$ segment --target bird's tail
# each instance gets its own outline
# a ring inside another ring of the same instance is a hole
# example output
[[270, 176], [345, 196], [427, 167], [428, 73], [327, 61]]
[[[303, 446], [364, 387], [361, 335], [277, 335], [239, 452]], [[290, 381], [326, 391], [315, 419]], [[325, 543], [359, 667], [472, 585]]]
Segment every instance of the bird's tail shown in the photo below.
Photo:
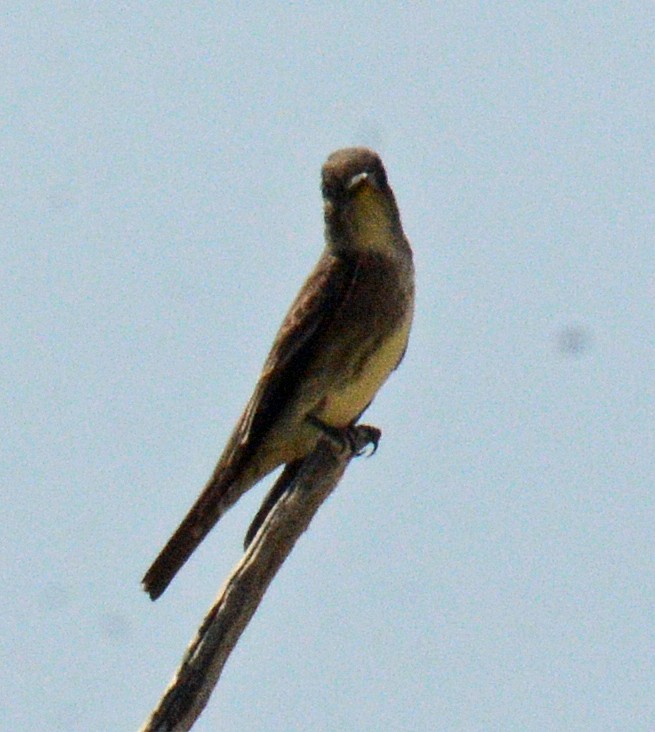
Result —
[[152, 600], [156, 600], [165, 590], [174, 577], [212, 528], [223, 515], [254, 482], [241, 475], [236, 481], [233, 474], [227, 475], [222, 471], [216, 471], [182, 522], [152, 564], [142, 579], [142, 585]]
[[255, 536], [270, 514], [280, 498], [287, 490], [297, 474], [302, 464], [302, 460], [296, 460], [286, 465], [284, 470], [267, 494], [248, 529], [244, 539], [244, 550], [247, 550]]

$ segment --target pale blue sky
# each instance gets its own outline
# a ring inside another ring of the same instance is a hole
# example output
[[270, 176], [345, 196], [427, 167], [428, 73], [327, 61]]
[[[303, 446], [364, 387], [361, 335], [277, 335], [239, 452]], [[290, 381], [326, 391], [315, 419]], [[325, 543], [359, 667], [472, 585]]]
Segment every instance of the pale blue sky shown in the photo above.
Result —
[[14, 731], [135, 730], [154, 705], [240, 549], [242, 536], [266, 488], [261, 485], [233, 509], [155, 605], [139, 590], [140, 577], [202, 487], [251, 389], [280, 320], [323, 246], [319, 170], [327, 154], [342, 145], [369, 144], [382, 154], [415, 252], [419, 282], [416, 321], [407, 358], [366, 415], [385, 432], [376, 457], [355, 462], [279, 575], [229, 663], [208, 708], [194, 729], [281, 732], [431, 732], [652, 731], [655, 727], [655, 427], [653, 386], [655, 314], [655, 10], [651, 3], [269, 3], [263, 11], [238, 3], [9, 3], [2, 24], [1, 332], [2, 556], [1, 727]]

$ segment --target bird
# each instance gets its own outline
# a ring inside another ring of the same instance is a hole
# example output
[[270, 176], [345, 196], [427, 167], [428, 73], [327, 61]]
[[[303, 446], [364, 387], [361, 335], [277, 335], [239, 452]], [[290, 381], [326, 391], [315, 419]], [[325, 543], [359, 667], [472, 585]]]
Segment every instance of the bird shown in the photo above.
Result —
[[[210, 478], [190, 510], [143, 577], [142, 585], [152, 600], [157, 599], [220, 518], [249, 489], [281, 465], [292, 474], [324, 435], [345, 438], [405, 354], [414, 312], [415, 277], [411, 245], [404, 233], [397, 203], [379, 154], [365, 147], [342, 148], [329, 155], [321, 172], [325, 241], [321, 256], [294, 300], [276, 336], [253, 393], [235, 427]], [[270, 507], [270, 494], [249, 530], [249, 537]]]

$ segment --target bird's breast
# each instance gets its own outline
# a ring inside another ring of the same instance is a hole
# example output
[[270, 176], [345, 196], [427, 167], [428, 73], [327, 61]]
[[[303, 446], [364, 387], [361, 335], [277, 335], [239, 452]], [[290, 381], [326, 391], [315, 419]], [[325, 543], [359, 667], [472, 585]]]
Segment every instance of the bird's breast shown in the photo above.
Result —
[[318, 415], [325, 423], [337, 427], [345, 427], [358, 417], [373, 399], [379, 389], [399, 363], [407, 344], [411, 322], [411, 312], [401, 325], [375, 346], [355, 370], [346, 375], [339, 385], [335, 385], [325, 396]]

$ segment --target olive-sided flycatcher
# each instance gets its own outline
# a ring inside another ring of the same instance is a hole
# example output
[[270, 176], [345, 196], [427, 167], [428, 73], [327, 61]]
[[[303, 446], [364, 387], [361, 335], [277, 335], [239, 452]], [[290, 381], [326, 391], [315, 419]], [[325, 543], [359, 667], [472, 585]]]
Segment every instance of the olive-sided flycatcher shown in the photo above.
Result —
[[322, 434], [339, 435], [356, 423], [390, 373], [398, 366], [406, 350], [414, 306], [414, 272], [411, 248], [403, 232], [398, 207], [379, 156], [367, 148], [348, 148], [331, 153], [322, 170], [326, 248], [297, 296], [279, 330], [253, 394], [235, 428], [206, 487], [143, 578], [143, 586], [153, 600], [158, 597], [218, 520], [248, 489], [280, 465], [295, 466], [313, 450]]

